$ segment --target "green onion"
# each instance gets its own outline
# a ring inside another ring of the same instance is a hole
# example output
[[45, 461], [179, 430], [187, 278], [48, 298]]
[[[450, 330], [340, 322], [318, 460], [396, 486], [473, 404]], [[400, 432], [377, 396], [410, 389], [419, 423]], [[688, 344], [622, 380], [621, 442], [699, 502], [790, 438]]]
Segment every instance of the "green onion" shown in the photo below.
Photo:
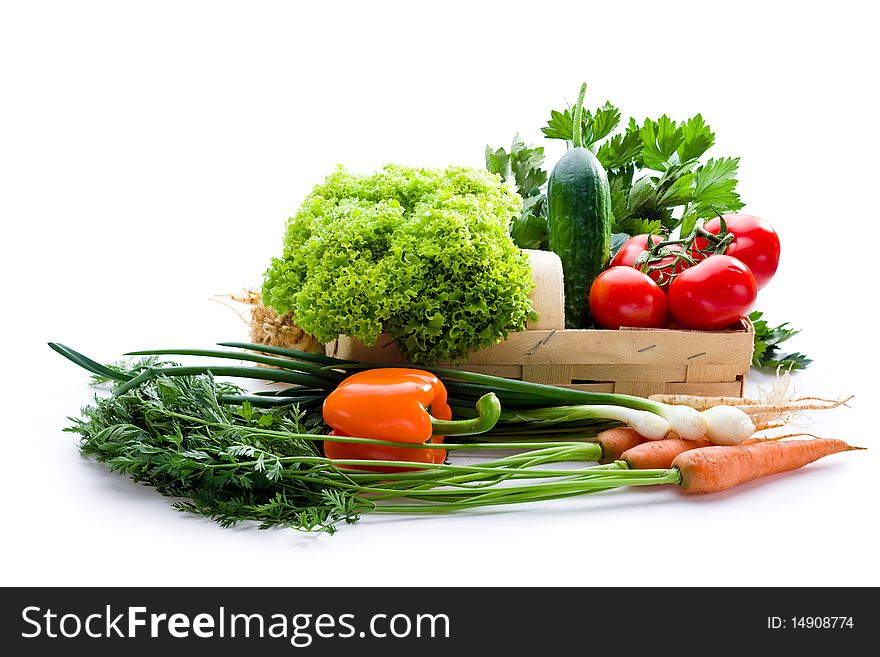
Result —
[[[558, 404], [581, 405], [610, 405], [650, 412], [666, 420], [674, 432], [683, 438], [693, 440], [702, 438], [707, 430], [706, 420], [695, 409], [681, 405], [669, 405], [640, 397], [621, 394], [584, 391], [498, 377], [455, 369], [432, 367], [421, 367], [427, 371], [432, 372], [443, 380], [444, 384], [455, 390], [454, 381], [481, 387], [484, 393], [490, 391], [495, 392], [506, 407], [504, 393], [518, 393], [522, 401], [549, 400]], [[272, 347], [271, 353], [287, 356], [293, 359], [312, 360], [341, 369], [370, 369], [380, 367], [409, 367], [397, 364], [359, 364], [323, 356], [311, 355], [298, 351]], [[232, 346], [259, 351], [265, 346], [247, 343], [220, 343], [226, 346]], [[475, 387], [462, 389], [477, 391]]]

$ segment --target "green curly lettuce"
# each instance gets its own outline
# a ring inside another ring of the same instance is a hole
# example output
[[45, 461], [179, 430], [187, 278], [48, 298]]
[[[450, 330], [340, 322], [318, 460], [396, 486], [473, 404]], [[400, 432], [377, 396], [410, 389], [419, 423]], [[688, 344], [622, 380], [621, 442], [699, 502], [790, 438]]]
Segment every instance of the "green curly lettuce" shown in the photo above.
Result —
[[382, 332], [388, 333], [415, 364], [462, 360], [468, 352], [482, 349], [525, 327], [526, 321], [534, 317], [529, 296], [533, 284], [528, 260], [509, 237], [510, 221], [521, 213], [522, 199], [495, 174], [467, 167], [450, 167], [442, 171], [390, 165], [371, 175], [352, 174], [340, 167], [314, 188], [287, 225], [282, 257], [274, 259], [264, 278], [263, 302], [283, 314], [292, 312], [298, 325], [324, 343], [342, 334], [354, 337], [370, 346]]

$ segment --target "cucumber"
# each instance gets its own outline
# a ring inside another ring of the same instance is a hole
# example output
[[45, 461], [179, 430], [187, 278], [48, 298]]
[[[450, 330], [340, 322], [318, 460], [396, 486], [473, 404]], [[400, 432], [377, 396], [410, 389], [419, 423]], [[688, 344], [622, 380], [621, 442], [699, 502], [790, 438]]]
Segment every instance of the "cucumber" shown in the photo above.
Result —
[[592, 152], [579, 146], [581, 110], [585, 88], [583, 86], [576, 110], [572, 140], [575, 147], [566, 152], [557, 163], [549, 178], [547, 195], [549, 248], [559, 256], [562, 262], [564, 279], [565, 328], [587, 328], [591, 323], [588, 300], [589, 290], [594, 280], [609, 264], [611, 245], [611, 210], [610, 191], [605, 170]]

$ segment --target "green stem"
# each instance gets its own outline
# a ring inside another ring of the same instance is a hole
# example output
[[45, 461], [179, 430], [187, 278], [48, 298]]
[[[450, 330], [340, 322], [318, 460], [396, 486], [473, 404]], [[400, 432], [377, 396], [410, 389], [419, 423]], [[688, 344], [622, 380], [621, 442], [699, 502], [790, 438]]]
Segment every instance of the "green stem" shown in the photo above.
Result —
[[479, 399], [476, 404], [477, 417], [465, 420], [442, 420], [431, 417], [433, 435], [472, 435], [486, 432], [495, 426], [501, 414], [501, 405], [497, 396], [490, 392]]
[[[448, 487], [454, 491], [463, 495], [468, 494], [473, 495], [478, 492], [483, 492], [487, 490], [498, 490], [498, 484], [505, 481], [517, 480], [516, 472], [512, 471], [509, 475], [500, 475], [490, 478], [481, 474], [466, 474], [445, 478], [441, 481], [436, 480], [420, 481], [416, 480], [388, 481], [377, 482], [377, 486], [387, 491], [386, 497], [400, 496], [402, 494], [409, 496], [424, 490], [433, 490], [440, 486]], [[601, 469], [612, 468], [621, 469], [616, 465], [612, 464], [607, 466], [594, 466], [583, 472], [591, 472]], [[531, 463], [521, 464], [521, 467], [531, 467]], [[562, 477], [563, 481], [569, 477]]]
[[[610, 404], [651, 411], [659, 414], [664, 405], [640, 397], [622, 394], [593, 392], [563, 388], [549, 385], [509, 379], [463, 370], [441, 367], [424, 366], [420, 368], [439, 376], [448, 388], [459, 387], [463, 390], [472, 390], [475, 397], [490, 391], [495, 392], [504, 404], [508, 392], [518, 401], [542, 404], [552, 401], [561, 404]], [[324, 363], [334, 369], [352, 369], [359, 370], [383, 367], [412, 367], [395, 363], [359, 363], [277, 347], [235, 342], [224, 342], [220, 345], [260, 350], [290, 357]]]
[[[502, 458], [493, 460], [487, 464], [494, 467], [519, 468], [550, 463], [572, 461], [583, 461], [588, 462], [597, 461], [601, 454], [601, 448], [597, 445], [578, 445], [576, 449], [572, 446], [562, 448], [536, 449]], [[446, 477], [446, 473], [434, 471], [423, 470], [394, 473], [395, 482], [432, 480], [442, 476]], [[355, 481], [383, 481], [389, 479], [386, 474], [359, 472], [347, 472], [346, 475]], [[458, 477], [454, 476], [444, 481], [458, 481]], [[448, 467], [454, 468], [459, 466], [452, 465]]]
[[[320, 456], [297, 455], [291, 456], [274, 457], [273, 460], [283, 464], [301, 463], [330, 466], [348, 475], [355, 475], [359, 472], [349, 473], [347, 468], [370, 467], [404, 467], [419, 470], [434, 470], [450, 473], [481, 473], [493, 475], [514, 475], [519, 478], [567, 477], [571, 476], [597, 478], [605, 478], [619, 474], [605, 468], [584, 468], [573, 470], [525, 468], [518, 465], [506, 464], [502, 467], [498, 467], [497, 462], [490, 462], [486, 465], [476, 465], [429, 463], [399, 460], [349, 459], [331, 459]], [[237, 461], [229, 463], [202, 464], [203, 469], [222, 470], [256, 466], [260, 460], [255, 459], [247, 461]], [[655, 476], [659, 473], [665, 473], [665, 470], [639, 470], [631, 472], [629, 476], [639, 478]], [[380, 478], [393, 478], [400, 473], [381, 473]], [[559, 457], [568, 457], [576, 452], [560, 451]], [[565, 458], [557, 458], [552, 461], [563, 461]]]
[[439, 513], [505, 504], [511, 504], [534, 501], [544, 501], [605, 491], [624, 486], [638, 486], [680, 483], [680, 474], [675, 469], [667, 471], [662, 476], [651, 479], [615, 480], [612, 485], [600, 481], [590, 482], [576, 482], [560, 484], [546, 485], [536, 489], [540, 494], [536, 495], [534, 490], [529, 492], [520, 492], [518, 487], [511, 487], [511, 494], [498, 496], [493, 499], [478, 498], [463, 502], [423, 504], [377, 504], [371, 511], [390, 513]]
[[526, 435], [533, 442], [557, 441], [570, 442], [574, 441], [587, 442], [594, 442], [598, 433], [603, 429], [617, 427], [619, 423], [607, 423], [594, 428], [576, 430], [565, 427], [555, 427], [541, 430], [539, 435], [534, 435], [535, 429], [526, 425], [522, 430], [506, 431], [492, 431], [481, 435], [481, 442], [492, 441], [503, 445], [510, 441], [520, 440]]
[[126, 356], [175, 355], [185, 355], [237, 360], [254, 362], [282, 369], [307, 373], [333, 383], [337, 384], [346, 377], [344, 373], [325, 368], [315, 364], [302, 361], [292, 361], [287, 358], [281, 358], [248, 353], [203, 349], [160, 349], [156, 350], [145, 350], [126, 352]]
[[318, 396], [285, 397], [253, 395], [224, 395], [220, 394], [217, 398], [221, 404], [240, 405], [246, 402], [255, 407], [280, 407], [296, 405], [303, 406], [313, 406], [322, 403], [326, 397]]
[[572, 136], [572, 144], [574, 148], [584, 147], [582, 130], [583, 105], [587, 86], [585, 81], [581, 86], [579, 93], [578, 99], [573, 111]]
[[506, 414], [505, 420], [528, 422], [537, 428], [575, 421], [607, 419], [625, 423], [647, 439], [658, 439], [664, 437], [671, 429], [669, 422], [655, 413], [613, 405], [573, 405], [521, 410]]
[[236, 425], [224, 422], [214, 421], [168, 410], [164, 410], [163, 415], [221, 429], [233, 429], [256, 436], [273, 437], [292, 440], [323, 441], [329, 439], [335, 442], [389, 446], [418, 449], [444, 449], [452, 451], [462, 449], [521, 449], [525, 450], [561, 448], [598, 449], [597, 455], [601, 456], [601, 450], [594, 443], [582, 443], [559, 442], [552, 443], [542, 442], [504, 442], [474, 443], [470, 442], [458, 443], [406, 443], [366, 438], [318, 434], [298, 433]]
[[72, 362], [93, 373], [111, 380], [122, 381], [127, 381], [134, 378], [130, 375], [122, 373], [107, 367], [60, 343], [49, 342], [48, 346], [52, 349]]
[[329, 365], [331, 370], [337, 365], [355, 362], [318, 354], [280, 347], [270, 345], [231, 341], [227, 342], [219, 342], [217, 346], [222, 346], [242, 349], [284, 356], [293, 360]]
[[[683, 260], [688, 266], [694, 266], [698, 261], [710, 255], [724, 253], [727, 247], [736, 237], [729, 232], [723, 218], [719, 213], [720, 223], [719, 233], [715, 234], [708, 231], [702, 226], [698, 225], [686, 236], [675, 239], [654, 240], [649, 238], [648, 248], [637, 257], [634, 263], [635, 267], [644, 273], [661, 272], [660, 282], [664, 285], [668, 285], [677, 275], [676, 270]], [[699, 249], [696, 244], [697, 237], [705, 240], [709, 246]], [[664, 265], [658, 264], [666, 257], [673, 257], [672, 261]], [[681, 246], [681, 250], [670, 250], [669, 246]], [[692, 257], [693, 252], [698, 255], [698, 259]]]
[[129, 391], [158, 376], [188, 376], [208, 374], [216, 376], [226, 376], [293, 383], [327, 389], [335, 388], [335, 383], [307, 374], [285, 370], [272, 370], [267, 368], [249, 367], [203, 366], [177, 366], [173, 367], [148, 369], [136, 377], [127, 381], [114, 390], [113, 396], [117, 397]]

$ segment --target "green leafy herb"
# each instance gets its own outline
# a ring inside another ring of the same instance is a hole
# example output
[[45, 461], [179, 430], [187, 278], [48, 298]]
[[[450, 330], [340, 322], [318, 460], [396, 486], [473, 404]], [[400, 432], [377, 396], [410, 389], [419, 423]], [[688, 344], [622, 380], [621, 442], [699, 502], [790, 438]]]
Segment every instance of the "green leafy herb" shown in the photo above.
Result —
[[[133, 361], [120, 360], [106, 365], [106, 368], [118, 374], [126, 377], [131, 376], [136, 376], [149, 369], [163, 367], [171, 364], [170, 362], [162, 360], [155, 356], [149, 356]], [[105, 374], [93, 373], [91, 377], [91, 384], [95, 386], [100, 386], [109, 384], [114, 381], [118, 381], [120, 377], [112, 377]]]
[[681, 127], [664, 114], [656, 122], [646, 118], [639, 130], [639, 136], [643, 145], [640, 164], [642, 167], [659, 171], [664, 171], [674, 164], [678, 163], [677, 153], [679, 148], [685, 142]]
[[677, 151], [679, 161], [682, 162], [698, 159], [715, 143], [715, 136], [700, 114], [698, 114], [681, 124], [681, 129], [683, 140]]
[[505, 182], [512, 178], [523, 201], [523, 205], [519, 216], [513, 219], [510, 229], [511, 236], [516, 245], [525, 249], [547, 249], [547, 239], [546, 197], [544, 187], [547, 181], [547, 172], [543, 169], [544, 157], [544, 147], [535, 147], [525, 144], [517, 134], [514, 138], [509, 152], [502, 148], [494, 150], [487, 144], [486, 151], [486, 168], [491, 172], [499, 174]]
[[[680, 123], [664, 114], [657, 119], [646, 118], [640, 123], [631, 117], [621, 130], [621, 113], [613, 104], [607, 102], [593, 111], [584, 111], [581, 128], [586, 147], [593, 151], [607, 172], [611, 193], [614, 231], [631, 235], [644, 232], [666, 235], [676, 230], [683, 234], [690, 232], [698, 220], [741, 209], [743, 205], [736, 191], [736, 177], [739, 159], [727, 157], [700, 161], [715, 142], [715, 134], [699, 113]], [[536, 238], [544, 224], [524, 206], [522, 217], [512, 230], [516, 243], [525, 248], [546, 248]], [[547, 125], [541, 129], [546, 138], [571, 142], [573, 130], [572, 110], [552, 110]], [[487, 167], [505, 176], [511, 165], [503, 159], [504, 152], [487, 150]], [[533, 190], [529, 194], [541, 194]]]
[[[589, 148], [605, 138], [615, 130], [619, 124], [621, 119], [620, 111], [608, 102], [593, 112], [584, 108], [581, 122], [584, 147]], [[551, 116], [547, 126], [541, 129], [547, 138], [571, 141], [573, 132], [573, 120], [572, 111], [570, 108], [563, 111], [551, 111]]]
[[710, 158], [705, 165], [697, 169], [694, 175], [690, 196], [683, 198], [687, 204], [684, 212], [681, 231], [685, 235], [690, 233], [698, 219], [712, 216], [717, 213], [741, 209], [743, 205], [735, 189], [737, 182], [735, 178], [738, 168], [739, 158], [722, 158], [715, 160]]
[[790, 328], [788, 321], [772, 328], [763, 318], [763, 312], [754, 311], [749, 316], [755, 330], [755, 339], [752, 366], [758, 368], [779, 368], [792, 370], [805, 369], [813, 360], [799, 352], [780, 353], [779, 345], [798, 334], [801, 330]]
[[[336, 521], [356, 522], [355, 498], [338, 491], [329, 498], [317, 472], [305, 472], [301, 467], [281, 466], [284, 461], [296, 461], [297, 457], [321, 457], [313, 441], [292, 437], [304, 433], [299, 412], [295, 407], [264, 410], [245, 405], [236, 408], [219, 403], [222, 395], [242, 393], [238, 386], [217, 382], [211, 375], [187, 377], [159, 376], [122, 395], [95, 399], [94, 405], [82, 409], [82, 416], [67, 430], [81, 435], [81, 452], [105, 464], [109, 470], [129, 475], [138, 482], [154, 487], [162, 494], [183, 500], [175, 504], [180, 509], [210, 517], [226, 527], [246, 519], [258, 521], [263, 528], [279, 525], [314, 531], [322, 529], [332, 531]], [[281, 435], [264, 434], [270, 426]]]
[[631, 119], [624, 135], [616, 135], [599, 149], [598, 158], [608, 170], [614, 212], [615, 230], [632, 234], [649, 232], [668, 234], [677, 228], [683, 236], [691, 231], [698, 220], [741, 209], [743, 205], [735, 190], [738, 158], [710, 159], [701, 165], [700, 158], [714, 144], [715, 136], [700, 114], [679, 124], [663, 114], [657, 121], [646, 119], [641, 125]]
[[615, 135], [600, 146], [597, 152], [597, 157], [608, 171], [634, 170], [633, 163], [639, 160], [643, 149], [643, 145], [637, 129], [629, 129], [624, 133]]

